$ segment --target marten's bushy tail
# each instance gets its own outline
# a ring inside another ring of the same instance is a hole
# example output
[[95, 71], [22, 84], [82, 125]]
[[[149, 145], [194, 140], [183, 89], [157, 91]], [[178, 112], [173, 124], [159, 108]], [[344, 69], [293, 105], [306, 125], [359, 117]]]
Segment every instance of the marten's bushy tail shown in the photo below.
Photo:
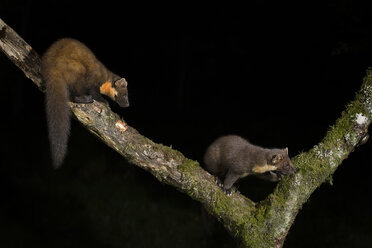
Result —
[[46, 108], [49, 138], [51, 146], [51, 151], [53, 162], [54, 168], [59, 168], [66, 154], [67, 148], [67, 144], [70, 131], [70, 125], [71, 111], [68, 105], [69, 97], [69, 92], [66, 83], [62, 82], [57, 82], [55, 78], [53, 82], [49, 82], [46, 79]]

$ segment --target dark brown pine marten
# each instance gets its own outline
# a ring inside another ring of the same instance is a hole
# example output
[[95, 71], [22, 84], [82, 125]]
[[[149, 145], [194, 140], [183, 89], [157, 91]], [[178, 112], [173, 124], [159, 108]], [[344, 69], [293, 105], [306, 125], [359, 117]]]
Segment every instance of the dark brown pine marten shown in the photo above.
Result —
[[268, 149], [253, 145], [246, 140], [239, 136], [233, 135], [227, 135], [219, 138], [208, 147], [204, 157], [204, 161], [206, 170], [217, 177], [223, 184], [223, 188], [229, 196], [231, 193], [231, 188], [237, 180], [251, 174], [270, 181], [279, 181], [282, 175], [297, 173], [288, 155], [288, 149]]

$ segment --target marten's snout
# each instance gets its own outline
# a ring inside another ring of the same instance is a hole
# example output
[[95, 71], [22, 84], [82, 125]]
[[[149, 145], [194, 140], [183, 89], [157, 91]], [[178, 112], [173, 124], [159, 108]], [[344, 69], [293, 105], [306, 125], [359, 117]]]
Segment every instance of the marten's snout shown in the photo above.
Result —
[[124, 103], [126, 104], [119, 104], [119, 106], [123, 108], [128, 107], [129, 107], [129, 103]]
[[129, 107], [129, 101], [127, 96], [124, 96], [117, 98], [116, 101], [119, 105], [119, 106], [123, 108], [125, 107]]
[[291, 162], [289, 161], [278, 167], [278, 170], [283, 174], [288, 174], [292, 175], [296, 173], [296, 170]]
[[126, 89], [124, 90], [120, 90], [118, 95], [115, 97], [115, 101], [117, 102], [119, 106], [123, 108], [125, 107], [129, 107], [129, 102], [127, 90]]
[[296, 170], [291, 162], [286, 166], [287, 170], [287, 173], [290, 174], [295, 174], [296, 172]]

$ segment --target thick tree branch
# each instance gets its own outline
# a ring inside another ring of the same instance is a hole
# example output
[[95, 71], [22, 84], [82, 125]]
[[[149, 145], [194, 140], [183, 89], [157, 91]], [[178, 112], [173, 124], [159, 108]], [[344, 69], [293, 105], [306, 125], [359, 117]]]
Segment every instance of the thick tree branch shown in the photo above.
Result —
[[[84, 104], [70, 103], [71, 109], [74, 115], [87, 129], [98, 137], [105, 143], [125, 157], [130, 162], [150, 172], [160, 181], [171, 185], [186, 193], [195, 199], [203, 203], [206, 208], [217, 216], [231, 231], [235, 232], [236, 223], [240, 223], [243, 215], [250, 213], [249, 209], [253, 209], [255, 204], [250, 200], [239, 194], [235, 194], [234, 197], [227, 197], [221, 189], [216, 185], [212, 176], [206, 172], [199, 166], [198, 162], [187, 159], [179, 152], [170, 148], [153, 142], [147, 138], [141, 135], [133, 128], [129, 126], [116, 114], [112, 112], [108, 106], [98, 102], [91, 104]], [[31, 47], [8, 26], [0, 19], [0, 48], [43, 92], [45, 87], [40, 74], [40, 57]]]
[[[98, 102], [91, 104], [82, 104], [70, 103], [71, 108], [77, 120], [81, 122], [86, 128], [132, 163], [152, 173], [159, 181], [169, 184], [186, 193], [194, 199], [200, 201], [208, 210], [212, 214], [218, 218], [232, 234], [240, 240], [242, 245], [249, 247], [281, 247], [288, 232], [300, 208], [307, 200], [315, 189], [328, 179], [353, 149], [365, 140], [368, 134], [368, 128], [372, 115], [372, 70], [369, 69], [360, 90], [356, 95], [355, 100], [348, 105], [342, 115], [330, 129], [324, 139], [309, 151], [302, 153], [295, 157], [293, 161], [298, 171], [296, 175], [284, 178], [278, 185], [274, 192], [263, 201], [256, 204], [237, 192], [228, 198], [216, 184], [212, 176], [203, 170], [196, 161], [185, 158], [181, 153], [170, 148], [153, 142], [140, 134], [133, 128], [129, 126], [107, 106]], [[0, 48], [43, 92], [44, 86], [39, 70], [40, 64], [40, 58], [37, 53], [0, 19]]]
[[42, 80], [40, 72], [40, 58], [36, 52], [12, 29], [7, 25], [0, 18], [0, 48], [9, 59], [15, 64], [25, 73], [26, 77], [30, 79], [38, 86], [40, 90], [44, 92], [45, 89]]

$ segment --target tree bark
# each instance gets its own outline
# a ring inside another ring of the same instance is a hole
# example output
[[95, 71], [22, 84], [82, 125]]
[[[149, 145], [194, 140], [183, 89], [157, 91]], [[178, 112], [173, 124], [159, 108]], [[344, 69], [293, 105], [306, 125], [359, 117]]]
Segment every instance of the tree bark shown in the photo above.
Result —
[[[296, 175], [284, 177], [278, 184], [274, 192], [261, 202], [256, 203], [245, 197], [238, 192], [234, 192], [231, 196], [227, 196], [215, 182], [214, 177], [202, 169], [197, 162], [184, 157], [181, 153], [166, 146], [154, 142], [140, 134], [116, 114], [111, 111], [109, 107], [102, 103], [84, 104], [70, 103], [71, 109], [77, 120], [107, 145], [118, 152], [131, 163], [148, 171], [160, 181], [171, 185], [198, 201], [227, 228], [243, 247], [282, 247], [286, 236], [299, 210], [316, 188], [329, 179], [338, 167], [358, 145], [363, 144], [368, 138], [368, 129], [372, 116], [372, 69], [368, 69], [360, 90], [356, 94], [355, 100], [348, 104], [346, 109], [320, 142], [311, 149], [296, 156], [293, 161], [297, 171]], [[0, 48], [38, 87], [42, 92], [45, 88], [40, 72], [40, 57], [31, 47], [0, 19]]]

